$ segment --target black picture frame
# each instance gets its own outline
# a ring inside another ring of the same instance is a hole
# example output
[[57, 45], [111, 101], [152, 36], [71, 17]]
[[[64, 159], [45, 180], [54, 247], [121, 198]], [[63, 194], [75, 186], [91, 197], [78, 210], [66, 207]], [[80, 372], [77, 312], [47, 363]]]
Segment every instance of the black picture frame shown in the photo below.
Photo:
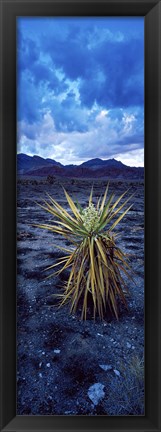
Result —
[[[1, 216], [0, 225], [1, 234], [0, 249], [0, 257], [1, 297], [0, 301], [1, 313], [1, 409], [0, 415], [1, 421], [0, 430], [8, 432], [15, 431], [94, 431], [147, 431], [156, 432], [161, 430], [161, 342], [160, 344], [161, 316], [161, 220], [161, 1], [155, 0], [98, 0], [78, 1], [28, 0], [1, 0], [1, 118], [0, 175], [1, 179], [0, 188], [0, 212]], [[116, 417], [100, 416], [96, 417], [88, 416], [16, 416], [16, 16], [50, 16], [58, 16], [144, 16], [145, 22], [145, 393], [145, 416], [121, 416]]]

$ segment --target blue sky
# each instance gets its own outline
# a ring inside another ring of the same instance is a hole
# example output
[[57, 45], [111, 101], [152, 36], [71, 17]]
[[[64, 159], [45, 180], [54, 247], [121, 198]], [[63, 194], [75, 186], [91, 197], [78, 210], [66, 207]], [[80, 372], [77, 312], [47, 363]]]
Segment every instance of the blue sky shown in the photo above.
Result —
[[114, 158], [132, 166], [144, 166], [144, 19], [140, 17], [114, 17], [93, 17], [89, 18], [73, 17], [34, 18], [18, 17], [17, 22], [17, 131], [18, 136], [17, 151], [32, 155], [36, 154], [45, 158], [50, 157], [64, 164], [74, 163], [79, 164], [89, 159], [97, 157], [104, 159]]

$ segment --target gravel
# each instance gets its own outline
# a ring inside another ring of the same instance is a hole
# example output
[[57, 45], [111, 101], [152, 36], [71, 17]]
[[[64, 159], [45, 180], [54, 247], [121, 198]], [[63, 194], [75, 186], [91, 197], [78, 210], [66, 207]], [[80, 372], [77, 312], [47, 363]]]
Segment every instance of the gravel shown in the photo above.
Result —
[[[17, 415], [144, 415], [144, 370], [143, 366], [144, 354], [144, 255], [143, 232], [144, 220], [143, 185], [137, 184], [132, 184], [130, 193], [136, 190], [134, 207], [120, 224], [118, 231], [121, 235], [120, 240], [121, 246], [129, 253], [132, 267], [135, 272], [134, 280], [129, 283], [128, 311], [121, 306], [119, 321], [107, 315], [101, 323], [98, 317], [94, 321], [90, 310], [86, 321], [80, 321], [81, 310], [70, 316], [68, 306], [58, 309], [56, 300], [52, 294], [58, 293], [68, 274], [46, 279], [47, 273], [44, 269], [55, 262], [62, 252], [54, 247], [54, 243], [62, 246], [63, 242], [60, 236], [53, 238], [52, 234], [31, 226], [32, 222], [41, 222], [45, 216], [43, 210], [36, 206], [35, 201], [41, 202], [47, 192], [64, 205], [65, 201], [63, 193], [58, 180], [55, 185], [41, 184], [34, 186], [30, 184], [18, 184], [18, 207], [17, 216], [18, 220], [17, 279]], [[81, 181], [77, 179], [73, 185], [69, 179], [65, 185], [68, 192], [79, 198], [81, 204], [86, 202], [89, 192], [88, 181]], [[128, 184], [120, 183], [111, 184], [111, 188], [119, 195], [128, 188]], [[99, 180], [95, 185], [96, 197], [101, 193]]]

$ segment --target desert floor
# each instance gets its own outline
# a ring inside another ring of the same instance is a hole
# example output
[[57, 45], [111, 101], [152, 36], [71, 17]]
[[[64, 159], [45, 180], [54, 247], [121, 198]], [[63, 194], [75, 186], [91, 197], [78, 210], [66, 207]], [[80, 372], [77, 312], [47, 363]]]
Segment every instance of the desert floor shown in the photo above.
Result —
[[[73, 198], [79, 200], [81, 205], [86, 206], [92, 183], [94, 183], [94, 196], [97, 197], [105, 191], [107, 180], [64, 179], [54, 179], [53, 185], [44, 179], [27, 180], [23, 179], [18, 181], [17, 196], [17, 415], [144, 415], [144, 369], [143, 365], [144, 355], [144, 187], [143, 183], [110, 182], [110, 191], [114, 191], [117, 197], [130, 186], [129, 195], [135, 191], [133, 202], [133, 207], [120, 223], [117, 228], [120, 233], [119, 244], [130, 256], [131, 267], [135, 272], [134, 281], [127, 281], [129, 290], [128, 305], [128, 311], [120, 307], [120, 321], [107, 316], [102, 323], [98, 318], [94, 321], [90, 312], [86, 321], [80, 321], [80, 310], [75, 316], [70, 315], [68, 306], [58, 309], [57, 302], [52, 294], [60, 292], [68, 273], [46, 279], [48, 273], [44, 270], [56, 261], [63, 253], [53, 246], [68, 244], [59, 236], [31, 225], [35, 223], [44, 223], [50, 220], [50, 215], [38, 206], [36, 202], [42, 203], [48, 193], [62, 205], [68, 208], [62, 187], [62, 184]], [[94, 384], [101, 384], [93, 387]]]

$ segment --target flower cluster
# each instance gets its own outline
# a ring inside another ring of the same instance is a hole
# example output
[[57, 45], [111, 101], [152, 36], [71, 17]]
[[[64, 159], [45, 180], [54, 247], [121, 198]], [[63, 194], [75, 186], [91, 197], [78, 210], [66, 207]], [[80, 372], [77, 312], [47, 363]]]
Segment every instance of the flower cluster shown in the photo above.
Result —
[[97, 228], [100, 217], [100, 213], [99, 212], [95, 207], [93, 203], [90, 203], [89, 206], [84, 209], [83, 210], [81, 213], [81, 219], [82, 217], [84, 227], [86, 228], [88, 232], [95, 232], [93, 231]]

